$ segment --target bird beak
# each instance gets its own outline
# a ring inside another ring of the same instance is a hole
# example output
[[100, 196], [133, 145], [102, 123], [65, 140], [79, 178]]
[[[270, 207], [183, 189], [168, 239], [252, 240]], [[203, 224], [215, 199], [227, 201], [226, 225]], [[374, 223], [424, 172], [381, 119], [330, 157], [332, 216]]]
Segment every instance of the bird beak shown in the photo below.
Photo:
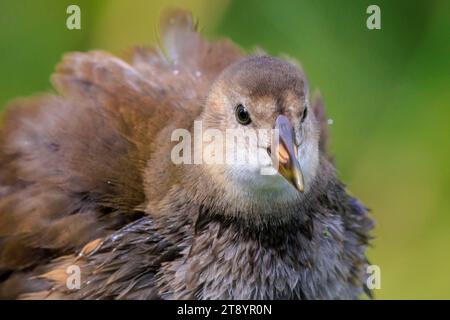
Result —
[[272, 136], [272, 148], [267, 149], [271, 156], [274, 167], [278, 169], [278, 172], [300, 192], [304, 192], [304, 183], [303, 176], [297, 156], [298, 152], [298, 148], [294, 141], [295, 137], [295, 133], [293, 127], [287, 117], [280, 115], [276, 118], [275, 129], [277, 129]]

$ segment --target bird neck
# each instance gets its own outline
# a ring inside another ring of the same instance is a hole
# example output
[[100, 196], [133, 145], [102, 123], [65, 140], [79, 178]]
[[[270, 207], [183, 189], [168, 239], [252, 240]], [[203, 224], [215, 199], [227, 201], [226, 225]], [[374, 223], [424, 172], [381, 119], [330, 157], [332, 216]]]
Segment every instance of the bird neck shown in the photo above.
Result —
[[193, 177], [188, 181], [196, 181], [196, 184], [188, 183], [184, 184], [180, 187], [186, 192], [186, 197], [208, 212], [207, 216], [218, 216], [224, 219], [239, 220], [243, 225], [268, 226], [281, 225], [295, 221], [301, 221], [312, 208], [317, 198], [324, 194], [329, 186], [337, 181], [333, 166], [326, 157], [321, 157], [318, 171], [322, 173], [314, 179], [308, 191], [302, 194], [292, 188], [289, 193], [283, 194], [278, 191], [273, 193], [269, 190], [264, 194], [243, 188], [230, 181], [226, 181], [220, 174], [212, 175], [203, 166], [187, 166], [185, 176]]

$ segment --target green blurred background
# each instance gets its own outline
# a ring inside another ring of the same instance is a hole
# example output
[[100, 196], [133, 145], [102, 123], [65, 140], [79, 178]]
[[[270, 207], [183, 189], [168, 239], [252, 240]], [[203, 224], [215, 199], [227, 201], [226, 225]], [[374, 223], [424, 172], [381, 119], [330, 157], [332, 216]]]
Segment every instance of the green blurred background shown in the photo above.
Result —
[[[126, 48], [136, 44], [152, 44], [156, 38], [156, 26], [161, 9], [168, 6], [179, 6], [191, 9], [199, 21], [204, 34], [212, 38], [229, 37], [248, 50], [260, 47], [275, 55], [286, 54], [300, 60], [309, 77], [311, 88], [319, 88], [325, 100], [329, 117], [333, 119], [331, 149], [336, 158], [340, 175], [351, 191], [369, 206], [377, 223], [374, 244], [369, 253], [370, 260], [381, 267], [381, 289], [374, 292], [379, 299], [450, 299], [450, 150], [449, 146], [450, 92], [450, 1], [332, 1], [185, 0], [179, 1], [112, 0], [108, 1], [23, 0], [13, 1], [0, 0], [0, 111], [10, 98], [51, 90], [48, 78], [63, 52], [74, 50], [104, 49], [119, 54]], [[68, 31], [65, 26], [68, 4], [78, 4], [81, 8], [82, 30]], [[366, 29], [366, 9], [372, 3], [381, 7], [382, 30]]]

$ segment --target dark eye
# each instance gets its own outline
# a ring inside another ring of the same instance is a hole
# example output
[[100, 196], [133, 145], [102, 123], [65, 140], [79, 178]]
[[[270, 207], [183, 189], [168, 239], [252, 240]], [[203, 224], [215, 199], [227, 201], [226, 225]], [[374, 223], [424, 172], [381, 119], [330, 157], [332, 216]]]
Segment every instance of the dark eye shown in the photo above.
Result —
[[238, 104], [235, 111], [236, 118], [239, 123], [243, 125], [248, 125], [251, 121], [250, 115], [246, 108], [241, 104]]
[[307, 116], [308, 111], [307, 107], [305, 107], [302, 115], [301, 122], [302, 123], [303, 123]]

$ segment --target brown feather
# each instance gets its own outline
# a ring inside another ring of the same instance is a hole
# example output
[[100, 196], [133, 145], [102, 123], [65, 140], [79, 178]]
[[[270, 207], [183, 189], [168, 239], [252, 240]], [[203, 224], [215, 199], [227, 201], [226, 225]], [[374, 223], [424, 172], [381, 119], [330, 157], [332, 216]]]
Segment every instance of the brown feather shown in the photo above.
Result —
[[[137, 49], [132, 53], [131, 64], [106, 52], [99, 51], [70, 53], [64, 56], [51, 78], [57, 93], [13, 101], [8, 107], [0, 138], [0, 273], [29, 269], [49, 262], [52, 257], [88, 248], [95, 239], [103, 238], [111, 232], [141, 216], [146, 201], [145, 192], [153, 199], [160, 197], [161, 189], [152, 183], [152, 179], [158, 179], [157, 172], [146, 184], [148, 191], [144, 190], [143, 172], [148, 162], [154, 161], [167, 147], [161, 148], [159, 141], [167, 141], [168, 134], [176, 127], [187, 127], [192, 120], [179, 113], [179, 108], [191, 110], [193, 118], [201, 112], [200, 107], [212, 80], [225, 67], [241, 56], [241, 51], [229, 41], [208, 43], [197, 34], [191, 16], [182, 11], [171, 12], [168, 22], [161, 22], [161, 32], [163, 43], [169, 56], [164, 56], [160, 48]], [[15, 285], [23, 291], [27, 287]], [[186, 59], [186, 54], [197, 59]], [[181, 64], [184, 68], [174, 72]], [[170, 19], [175, 19], [175, 24], [170, 23]], [[162, 166], [161, 171], [168, 169]]]
[[[265, 199], [260, 203], [251, 202], [245, 192], [237, 192], [219, 169], [213, 174], [197, 166], [176, 166], [170, 160], [172, 131], [178, 127], [192, 131], [193, 121], [199, 118], [214, 125], [224, 119], [220, 114], [206, 115], [205, 102], [224, 95], [210, 96], [211, 87], [220, 88], [224, 69], [243, 59], [243, 51], [228, 40], [208, 42], [199, 35], [191, 15], [180, 9], [164, 14], [160, 26], [162, 47], [134, 48], [125, 60], [101, 51], [68, 53], [51, 76], [56, 93], [16, 100], [9, 105], [0, 137], [0, 298], [47, 299], [84, 298], [90, 299], [261, 298], [355, 297], [360, 292], [365, 261], [364, 252], [371, 226], [366, 209], [356, 203], [346, 193], [325, 153], [327, 137], [326, 119], [321, 98], [315, 99], [312, 108], [321, 128], [309, 136], [320, 144], [319, 164], [320, 174], [311, 184], [308, 199], [296, 197], [294, 203]], [[247, 70], [244, 86], [266, 96], [276, 96], [281, 110], [298, 121], [308, 90], [304, 74], [294, 66], [269, 57], [244, 60], [244, 67], [252, 61], [255, 69]], [[81, 267], [82, 285], [80, 290], [67, 289], [67, 267], [72, 265]], [[256, 208], [263, 209], [265, 215], [255, 216]], [[328, 227], [331, 240], [321, 236]], [[212, 105], [210, 109], [224, 112], [223, 108]], [[290, 93], [287, 97], [281, 89], [290, 87]], [[293, 219], [287, 222], [281, 219], [282, 214]]]
[[320, 130], [320, 134], [319, 147], [323, 152], [327, 152], [328, 142], [328, 119], [326, 115], [323, 99], [319, 90], [316, 90], [313, 97], [312, 105], [312, 109], [315, 115], [315, 116], [319, 123]]

